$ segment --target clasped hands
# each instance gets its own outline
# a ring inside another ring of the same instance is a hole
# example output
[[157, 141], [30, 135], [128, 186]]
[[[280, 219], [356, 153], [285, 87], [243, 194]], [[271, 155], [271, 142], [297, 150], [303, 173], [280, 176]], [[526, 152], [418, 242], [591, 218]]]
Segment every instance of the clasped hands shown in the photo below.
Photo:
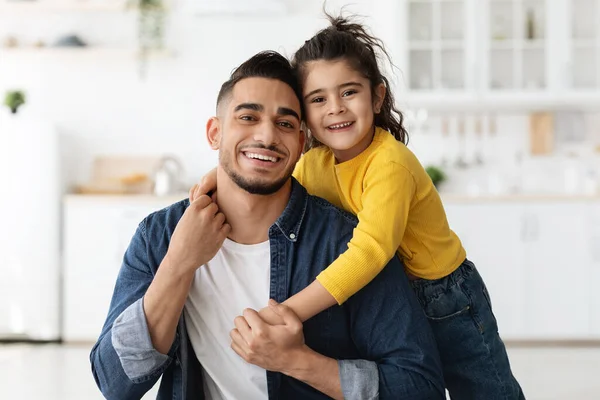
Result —
[[268, 307], [262, 309], [258, 312], [252, 309], [245, 309], [242, 316], [236, 317], [234, 321], [235, 327], [230, 333], [232, 349], [247, 362], [258, 366], [266, 370], [280, 372], [289, 375], [294, 368], [294, 363], [301, 359], [302, 354], [308, 350], [304, 342], [303, 327], [301, 320], [290, 308], [273, 300], [269, 300]]

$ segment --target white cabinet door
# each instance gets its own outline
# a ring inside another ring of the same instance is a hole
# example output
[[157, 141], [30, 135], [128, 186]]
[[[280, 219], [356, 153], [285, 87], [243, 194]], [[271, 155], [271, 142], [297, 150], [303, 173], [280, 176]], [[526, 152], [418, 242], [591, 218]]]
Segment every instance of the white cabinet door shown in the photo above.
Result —
[[590, 257], [589, 274], [583, 277], [581, 284], [586, 285], [589, 291], [590, 301], [590, 320], [591, 330], [590, 334], [593, 339], [600, 340], [600, 204], [594, 203], [589, 206], [588, 218], [587, 247], [588, 253]]
[[465, 98], [475, 93], [474, 71], [476, 58], [475, 51], [475, 25], [476, 19], [475, 8], [476, 0], [437, 1], [405, 0], [400, 7], [400, 16], [393, 24], [398, 26], [400, 56], [397, 61], [400, 68], [406, 75], [406, 85], [412, 99], [436, 101], [445, 96], [449, 100], [456, 100], [457, 96]]
[[65, 202], [64, 225], [65, 229], [64, 252], [63, 340], [68, 341], [96, 341], [108, 311], [111, 297], [125, 251], [139, 223], [150, 213], [163, 207], [168, 204], [152, 203], [132, 204], [131, 201], [91, 201], [74, 197]]
[[589, 276], [590, 254], [586, 238], [587, 230], [588, 202], [548, 202], [528, 205], [523, 215], [525, 222], [525, 262], [523, 266], [522, 277], [526, 281], [525, 300], [528, 308], [527, 327], [527, 337], [538, 339], [567, 339], [588, 338], [590, 334], [590, 293], [586, 277]]
[[528, 92], [547, 93], [551, 79], [553, 54], [554, 50], [551, 44], [556, 42], [555, 38], [556, 32], [552, 23], [552, 7], [556, 6], [556, 0], [540, 0], [536, 1], [520, 0], [509, 1], [489, 0], [481, 3], [482, 29], [479, 36], [482, 40], [481, 51], [485, 66], [482, 70], [485, 75], [483, 81], [488, 95], [509, 91], [519, 93]]
[[523, 338], [525, 331], [526, 308], [524, 306], [524, 297], [525, 283], [522, 277], [523, 273], [523, 252], [522, 237], [523, 233], [521, 216], [522, 210], [522, 205], [515, 203], [499, 203], [495, 202], [481, 203], [471, 203], [467, 202], [462, 204], [446, 204], [446, 210], [451, 228], [459, 235], [467, 252], [467, 257], [474, 262], [483, 278], [490, 294], [493, 310], [498, 322], [500, 335], [505, 339]]
[[588, 97], [600, 98], [600, 30], [597, 25], [600, 18], [600, 0], [564, 0], [564, 6], [563, 11], [565, 43], [565, 57], [560, 61], [563, 69], [561, 83], [564, 89], [574, 95], [592, 95]]

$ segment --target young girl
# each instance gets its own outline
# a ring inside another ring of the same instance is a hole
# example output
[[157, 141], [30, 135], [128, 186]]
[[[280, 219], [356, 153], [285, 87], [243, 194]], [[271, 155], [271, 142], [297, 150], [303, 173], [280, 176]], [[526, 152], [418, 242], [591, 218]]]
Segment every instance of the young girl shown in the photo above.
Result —
[[[388, 56], [381, 42], [367, 33], [362, 25], [351, 23], [348, 19], [328, 17], [332, 25], [317, 33], [296, 52], [292, 62], [302, 83], [309, 137], [308, 150], [297, 164], [294, 176], [309, 192], [357, 215], [359, 222], [346, 252], [324, 270], [310, 286], [286, 301], [303, 321], [336, 303], [341, 304], [371, 281], [396, 253], [401, 257], [414, 290], [429, 320], [436, 337], [443, 365], [446, 385], [453, 399], [524, 399], [521, 388], [512, 374], [504, 345], [499, 337], [487, 290], [473, 263], [466, 259], [466, 253], [458, 237], [449, 227], [441, 200], [431, 180], [415, 156], [406, 146], [408, 138], [402, 123], [402, 115], [395, 107], [388, 81], [379, 68], [375, 51], [379, 50]], [[201, 186], [196, 185], [189, 193], [192, 198], [214, 187], [214, 176], [207, 176]]]

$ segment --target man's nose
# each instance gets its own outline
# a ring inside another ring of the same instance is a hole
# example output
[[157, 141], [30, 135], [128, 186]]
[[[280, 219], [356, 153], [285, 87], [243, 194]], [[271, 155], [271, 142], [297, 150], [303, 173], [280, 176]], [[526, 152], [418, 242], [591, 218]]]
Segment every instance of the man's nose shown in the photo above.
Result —
[[264, 144], [267, 146], [279, 143], [280, 137], [279, 132], [275, 124], [268, 122], [270, 123], [265, 123], [260, 125], [255, 132], [254, 137], [255, 140]]

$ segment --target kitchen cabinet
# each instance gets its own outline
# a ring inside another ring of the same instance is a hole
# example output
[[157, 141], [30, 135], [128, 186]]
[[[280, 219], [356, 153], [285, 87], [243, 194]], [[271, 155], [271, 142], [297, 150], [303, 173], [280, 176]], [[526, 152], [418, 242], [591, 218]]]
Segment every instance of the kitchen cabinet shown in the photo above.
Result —
[[63, 319], [62, 336], [64, 341], [96, 341], [107, 314], [113, 290], [125, 251], [139, 223], [149, 214], [183, 198], [163, 198], [148, 196], [79, 196], [74, 195], [65, 197], [64, 207]]
[[503, 338], [521, 338], [526, 329], [527, 310], [523, 306], [525, 302], [525, 281], [521, 278], [523, 274], [523, 261], [525, 249], [522, 245], [523, 227], [521, 216], [522, 205], [510, 203], [489, 203], [481, 204], [463, 203], [461, 204], [447, 204], [446, 209], [450, 226], [458, 235], [467, 251], [467, 257], [474, 262], [485, 282], [491, 297], [492, 306], [499, 325], [499, 332]]
[[403, 74], [403, 103], [417, 107], [478, 107], [484, 105], [539, 108], [570, 104], [598, 104], [600, 100], [600, 30], [597, 22], [600, 18], [600, 0], [405, 0], [399, 8], [399, 18], [396, 48], [399, 67]]
[[587, 287], [591, 296], [591, 306], [590, 310], [591, 328], [591, 335], [595, 338], [600, 338], [600, 290], [599, 286], [600, 282], [600, 204], [591, 204], [588, 221], [588, 229], [585, 236], [587, 238], [586, 243], [591, 260], [589, 273], [581, 283]]
[[593, 283], [600, 281], [600, 198], [593, 201], [584, 198], [567, 200], [495, 201], [490, 200], [444, 201], [451, 228], [459, 235], [467, 251], [467, 255], [477, 266], [489, 289], [501, 336], [506, 339], [523, 340], [577, 340], [600, 339], [600, 296]]
[[591, 265], [591, 259], [586, 238], [587, 217], [589, 209], [587, 202], [550, 202], [543, 204], [528, 204], [524, 207], [523, 214], [525, 235], [522, 242], [525, 254], [522, 272], [524, 280], [527, 284], [524, 300], [529, 310], [526, 327], [526, 336], [538, 339], [569, 338], [574, 339], [584, 339], [589, 337], [591, 333], [590, 329], [591, 293], [586, 281]]
[[399, 35], [401, 54], [398, 60], [398, 66], [404, 75], [404, 79], [411, 97], [431, 98], [463, 96], [467, 98], [474, 93], [476, 82], [474, 78], [472, 68], [476, 61], [475, 32], [475, 0], [440, 1], [425, 1], [407, 0], [400, 8]]
[[564, 10], [565, 22], [564, 31], [566, 39], [563, 63], [564, 88], [571, 93], [582, 94], [593, 94], [600, 90], [600, 31], [598, 24], [600, 17], [600, 0], [566, 0], [561, 4], [565, 6]]

